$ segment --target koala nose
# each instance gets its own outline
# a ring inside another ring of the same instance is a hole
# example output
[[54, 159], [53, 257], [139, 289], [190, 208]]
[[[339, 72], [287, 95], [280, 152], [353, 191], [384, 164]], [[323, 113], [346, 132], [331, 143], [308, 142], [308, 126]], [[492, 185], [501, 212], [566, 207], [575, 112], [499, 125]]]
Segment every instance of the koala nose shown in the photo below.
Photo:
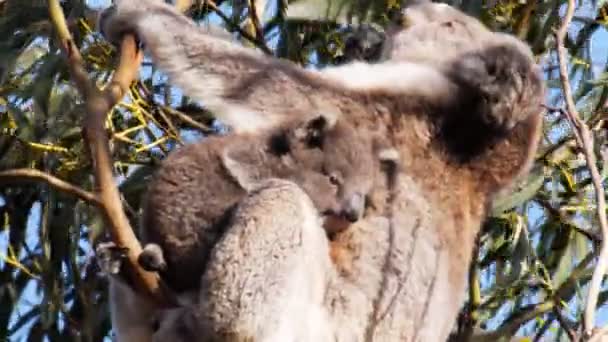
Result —
[[365, 198], [361, 193], [356, 193], [347, 198], [344, 204], [342, 211], [342, 216], [350, 222], [353, 223], [359, 220], [364, 212], [365, 204]]

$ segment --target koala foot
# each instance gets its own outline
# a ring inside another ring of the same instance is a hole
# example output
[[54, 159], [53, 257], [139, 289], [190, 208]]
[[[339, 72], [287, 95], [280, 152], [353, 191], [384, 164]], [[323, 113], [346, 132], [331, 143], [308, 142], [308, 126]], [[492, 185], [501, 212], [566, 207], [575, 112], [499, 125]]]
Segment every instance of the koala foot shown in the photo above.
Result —
[[[125, 15], [119, 15], [118, 12], [117, 5], [112, 5], [104, 10], [98, 15], [97, 24], [98, 30], [106, 40], [115, 46], [119, 46], [122, 39], [125, 35], [130, 33], [134, 34], [135, 30]], [[139, 40], [136, 36], [139, 45]]]
[[167, 266], [162, 249], [158, 244], [151, 243], [146, 245], [141, 253], [138, 258], [138, 262], [142, 268], [147, 271], [158, 272], [165, 271], [167, 268]]
[[[481, 99], [478, 107], [479, 119], [485, 124], [493, 128], [503, 131], [509, 131], [534, 112], [531, 109], [542, 88], [542, 80], [529, 50], [522, 42], [511, 40], [462, 55], [449, 68], [449, 76]], [[536, 112], [539, 108], [533, 108]]]
[[105, 242], [103, 243], [99, 243], [95, 250], [96, 256], [96, 261], [102, 273], [106, 275], [106, 276], [119, 274], [123, 260], [127, 257], [127, 248], [117, 246], [114, 242]]

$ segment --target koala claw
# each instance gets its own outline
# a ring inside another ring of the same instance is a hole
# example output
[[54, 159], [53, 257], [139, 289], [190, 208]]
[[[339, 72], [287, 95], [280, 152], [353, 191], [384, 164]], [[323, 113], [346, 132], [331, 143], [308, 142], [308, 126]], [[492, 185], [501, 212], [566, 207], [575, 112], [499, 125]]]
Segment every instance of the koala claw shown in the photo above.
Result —
[[167, 269], [167, 265], [161, 248], [160, 246], [156, 244], [151, 243], [146, 245], [141, 253], [138, 258], [138, 262], [142, 268], [148, 271], [155, 272], [163, 271]]

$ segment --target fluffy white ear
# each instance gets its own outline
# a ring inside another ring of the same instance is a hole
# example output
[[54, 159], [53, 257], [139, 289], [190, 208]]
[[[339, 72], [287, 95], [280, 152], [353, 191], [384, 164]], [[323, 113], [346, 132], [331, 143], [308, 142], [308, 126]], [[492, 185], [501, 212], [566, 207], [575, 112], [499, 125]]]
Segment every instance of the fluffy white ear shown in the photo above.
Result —
[[378, 151], [378, 157], [381, 162], [387, 162], [398, 163], [400, 158], [399, 156], [399, 152], [394, 148], [385, 148]]
[[260, 175], [256, 174], [257, 168], [244, 162], [239, 160], [233, 156], [231, 149], [227, 148], [221, 153], [221, 159], [224, 166], [228, 173], [244, 190], [248, 192], [252, 190], [260, 179]]

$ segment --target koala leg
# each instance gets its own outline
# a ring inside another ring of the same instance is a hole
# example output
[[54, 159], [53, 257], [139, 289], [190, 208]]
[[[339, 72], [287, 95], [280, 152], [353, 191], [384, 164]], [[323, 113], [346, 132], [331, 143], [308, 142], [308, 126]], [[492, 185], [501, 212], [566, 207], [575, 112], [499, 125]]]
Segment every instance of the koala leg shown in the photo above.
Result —
[[206, 272], [203, 276], [198, 314], [202, 321], [203, 332], [212, 334], [209, 340], [262, 341], [327, 341], [332, 334], [329, 318], [322, 306], [329, 278], [333, 271], [329, 258], [328, 243], [318, 215], [309, 197], [295, 184], [285, 180], [271, 179], [261, 183], [239, 204], [229, 228], [212, 252]]
[[116, 277], [111, 277], [109, 280], [109, 302], [112, 326], [115, 336], [115, 342], [151, 342], [155, 331], [155, 326], [154, 317], [158, 310], [153, 303], [138, 294], [128, 285]]

